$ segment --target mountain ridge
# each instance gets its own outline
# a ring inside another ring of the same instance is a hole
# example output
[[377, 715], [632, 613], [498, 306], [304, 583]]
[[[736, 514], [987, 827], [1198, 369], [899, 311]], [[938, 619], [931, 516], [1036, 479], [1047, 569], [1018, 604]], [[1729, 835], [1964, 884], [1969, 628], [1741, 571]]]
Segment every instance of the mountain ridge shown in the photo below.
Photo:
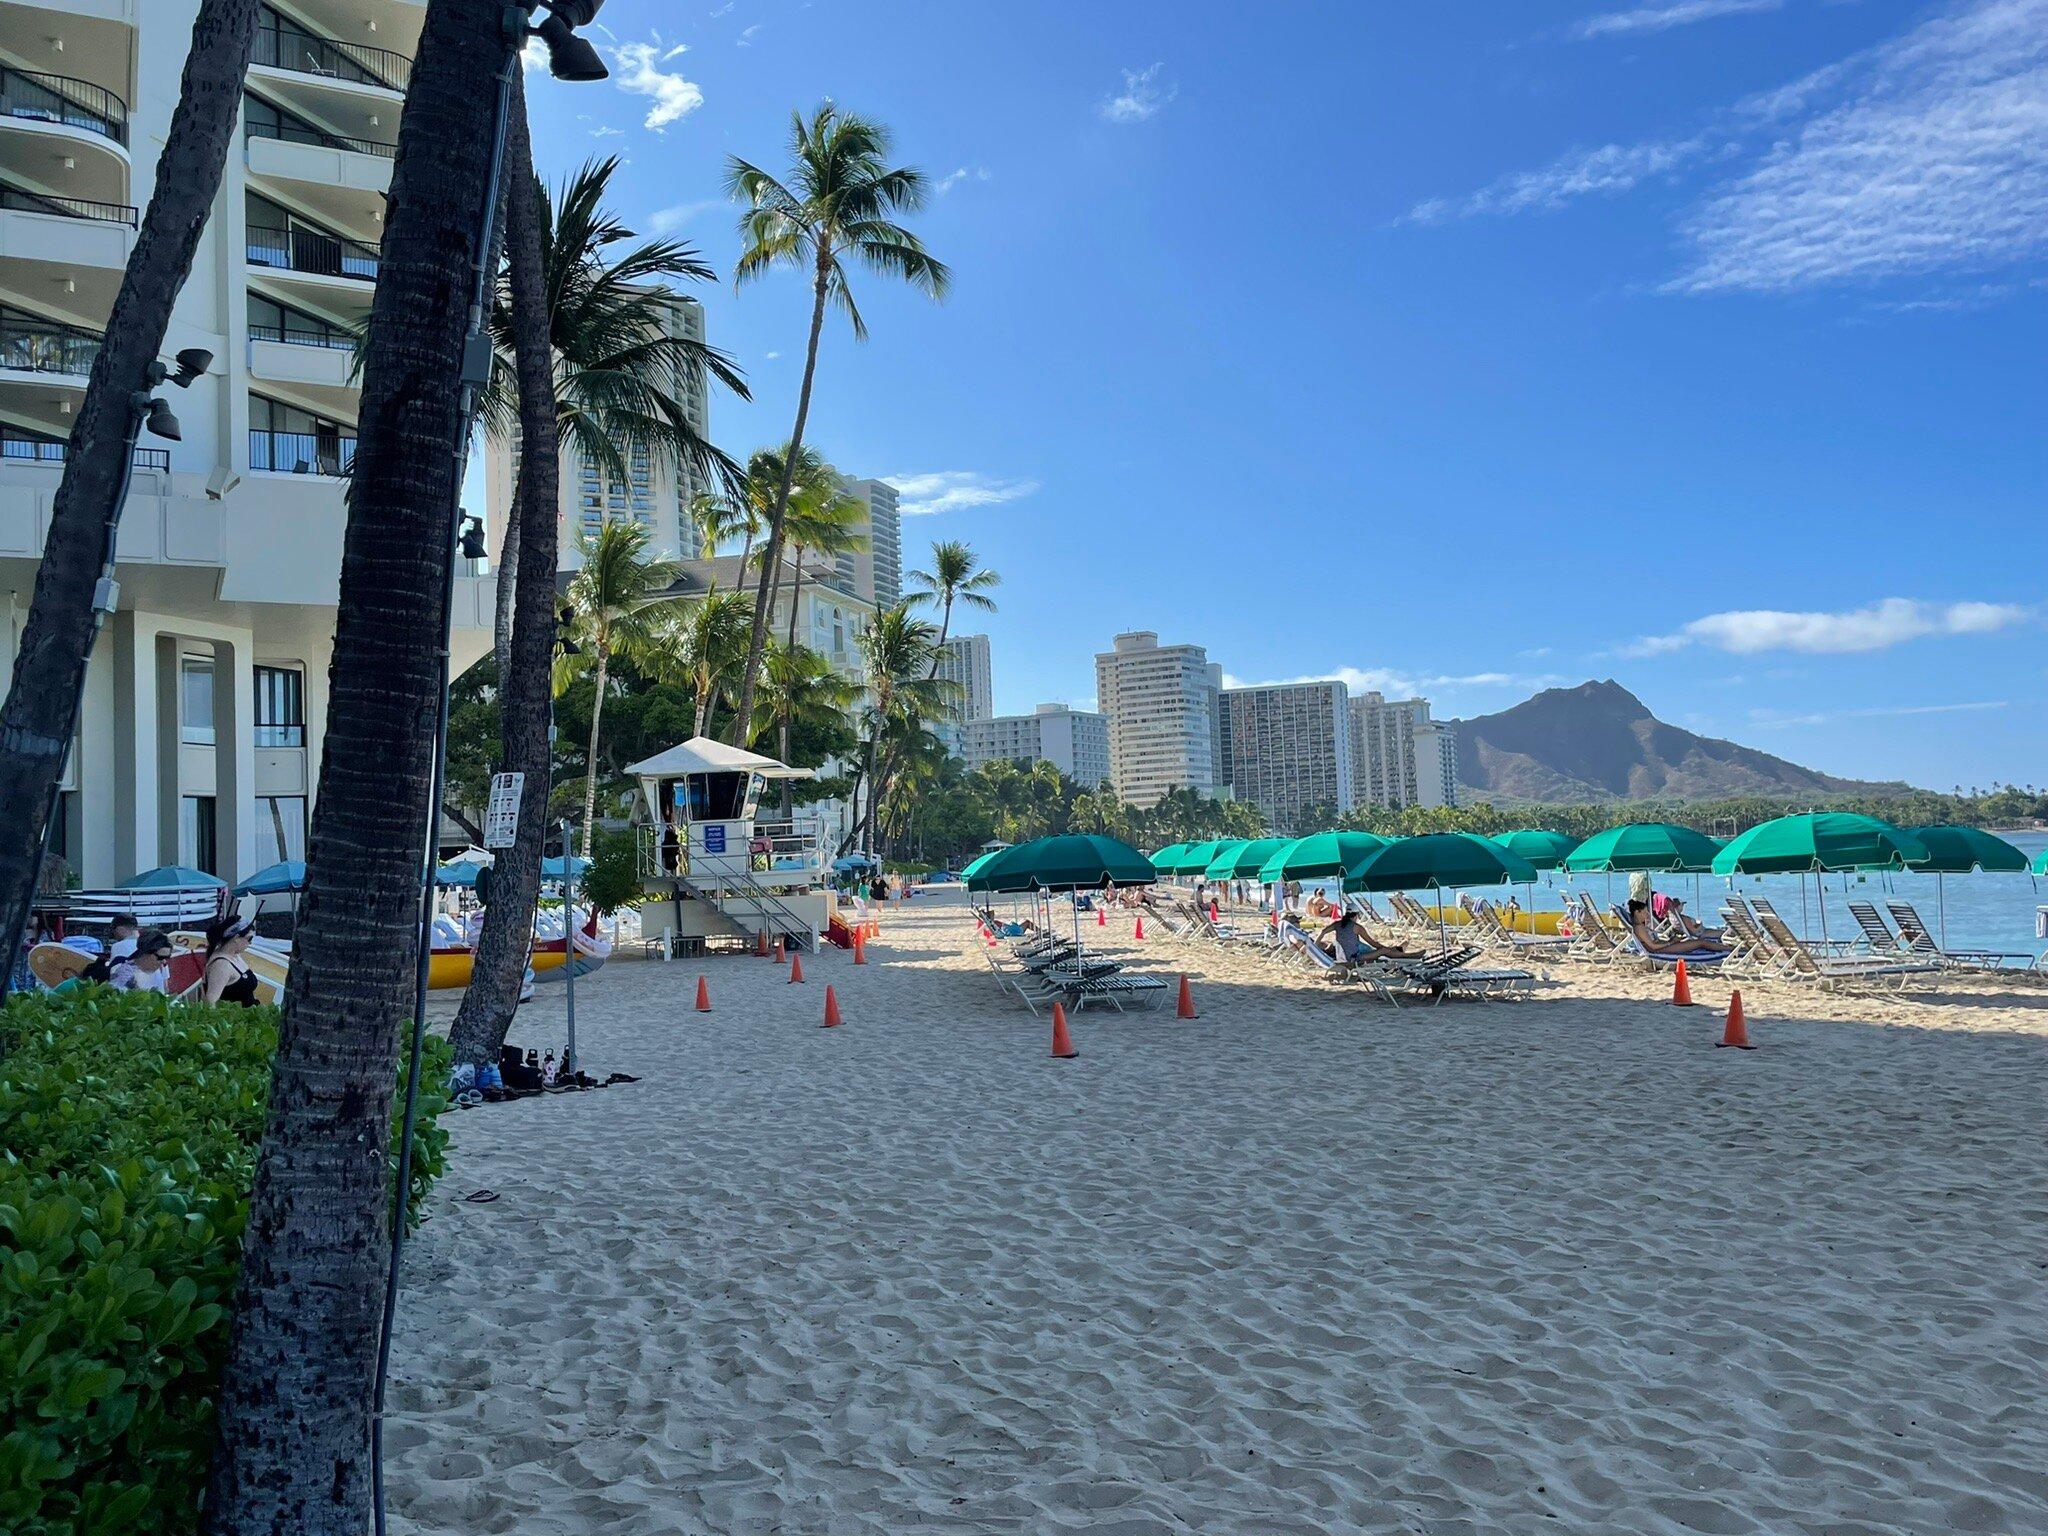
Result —
[[1460, 787], [1480, 794], [1551, 803], [1582, 803], [1616, 800], [1905, 794], [1911, 787], [1901, 782], [1864, 781], [1831, 775], [1739, 743], [1703, 736], [1660, 720], [1634, 695], [1611, 678], [1542, 691], [1508, 709], [1466, 720], [1447, 720], [1456, 735]]

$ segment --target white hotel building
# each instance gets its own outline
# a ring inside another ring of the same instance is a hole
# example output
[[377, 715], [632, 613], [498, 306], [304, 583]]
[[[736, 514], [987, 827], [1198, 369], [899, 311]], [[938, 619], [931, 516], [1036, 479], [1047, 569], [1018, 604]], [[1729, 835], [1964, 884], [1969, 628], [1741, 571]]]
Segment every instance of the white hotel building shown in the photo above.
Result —
[[1150, 808], [1171, 790], [1186, 788], [1208, 797], [1225, 787], [1218, 778], [1221, 743], [1219, 700], [1221, 668], [1208, 662], [1205, 649], [1196, 645], [1160, 646], [1156, 632], [1140, 631], [1116, 635], [1111, 651], [1095, 656], [1098, 706], [1109, 722], [1111, 779], [1120, 798], [1139, 808]]
[[1320, 830], [1304, 821], [1305, 813], [1316, 807], [1342, 812], [1354, 804], [1350, 722], [1346, 685], [1337, 679], [1235, 687], [1221, 692], [1223, 750], [1220, 776], [1237, 800], [1255, 805], [1275, 831], [1305, 833]]
[[960, 754], [969, 769], [999, 760], [1025, 767], [1044, 760], [1084, 788], [1095, 789], [1110, 780], [1109, 722], [1099, 713], [1074, 710], [1063, 704], [1039, 704], [1032, 715], [986, 717], [969, 721], [960, 726]]
[[[117, 544], [120, 601], [95, 648], [52, 844], [87, 886], [112, 884], [147, 867], [179, 861], [234, 881], [279, 858], [300, 856], [320, 756], [345, 513], [341, 472], [352, 460], [358, 392], [351, 378], [351, 329], [366, 320], [377, 274], [383, 207], [411, 55], [425, 16], [421, 0], [307, 0], [262, 9], [243, 110], [215, 204], [165, 338], [164, 355], [196, 346], [215, 356], [209, 375], [167, 395], [184, 429], [179, 443], [143, 437]], [[153, 182], [189, 45], [196, 0], [0, 0], [0, 603], [0, 665], [11, 671], [74, 416]], [[454, 666], [459, 670], [489, 648], [491, 581], [466, 575], [457, 580]]]

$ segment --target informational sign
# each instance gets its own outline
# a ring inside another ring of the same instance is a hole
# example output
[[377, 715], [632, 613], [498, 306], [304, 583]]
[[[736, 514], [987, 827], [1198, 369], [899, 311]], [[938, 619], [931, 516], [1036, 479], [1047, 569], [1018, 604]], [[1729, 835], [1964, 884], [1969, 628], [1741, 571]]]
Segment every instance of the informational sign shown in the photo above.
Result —
[[495, 850], [510, 849], [517, 842], [517, 829], [523, 792], [524, 773], [508, 772], [493, 775], [483, 831], [484, 848]]
[[708, 854], [724, 854], [727, 850], [727, 829], [722, 825], [713, 824], [704, 827], [704, 851]]

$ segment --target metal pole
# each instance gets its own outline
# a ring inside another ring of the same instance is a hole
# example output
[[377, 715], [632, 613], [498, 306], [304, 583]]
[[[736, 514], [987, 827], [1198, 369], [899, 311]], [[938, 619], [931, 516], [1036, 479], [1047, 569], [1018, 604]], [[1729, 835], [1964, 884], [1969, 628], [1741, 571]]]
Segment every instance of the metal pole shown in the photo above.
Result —
[[437, 638], [441, 672], [427, 810], [413, 1019], [391, 1221], [391, 1243], [382, 1313], [373, 1404], [371, 1448], [374, 1527], [379, 1536], [386, 1532], [382, 1434], [390, 1349], [405, 1228], [430, 975], [439, 825], [444, 782], [449, 707], [452, 600], [461, 519], [461, 479], [484, 378], [474, 377], [471, 368], [483, 330], [501, 182], [512, 83], [519, 53], [508, 47], [499, 77], [493, 138], [481, 222], [473, 255], [473, 277], [460, 414], [447, 532], [448, 543]]
[[576, 973], [574, 906], [575, 873], [570, 841], [570, 822], [566, 817], [561, 824], [564, 867], [564, 924], [567, 1034], [563, 1072], [573, 1075], [577, 1069], [577, 1049], [574, 981]]

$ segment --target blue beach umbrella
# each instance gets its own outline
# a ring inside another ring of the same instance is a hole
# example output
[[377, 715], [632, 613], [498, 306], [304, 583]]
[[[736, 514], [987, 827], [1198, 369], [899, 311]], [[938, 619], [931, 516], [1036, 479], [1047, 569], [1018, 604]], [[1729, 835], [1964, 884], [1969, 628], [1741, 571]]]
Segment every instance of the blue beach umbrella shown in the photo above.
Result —
[[121, 889], [225, 888], [225, 882], [217, 877], [187, 866], [167, 864], [138, 874], [121, 884]]
[[234, 894], [238, 896], [285, 894], [302, 891], [306, 883], [306, 864], [299, 860], [286, 860], [266, 867], [235, 887]]

